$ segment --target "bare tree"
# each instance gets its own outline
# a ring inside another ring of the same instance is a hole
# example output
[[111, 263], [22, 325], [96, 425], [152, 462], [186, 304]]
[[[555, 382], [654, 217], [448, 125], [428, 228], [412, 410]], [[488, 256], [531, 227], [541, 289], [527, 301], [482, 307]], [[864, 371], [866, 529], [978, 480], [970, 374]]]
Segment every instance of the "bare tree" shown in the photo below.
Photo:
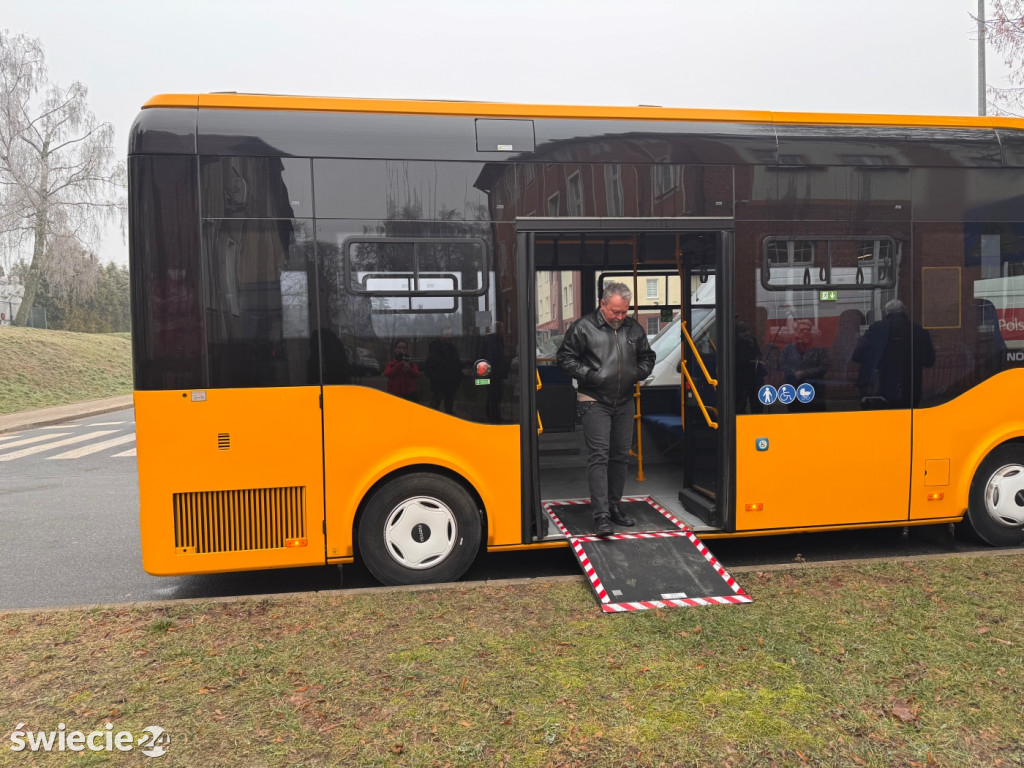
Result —
[[78, 271], [66, 268], [65, 262], [79, 258], [82, 250], [94, 251], [106, 222], [124, 218], [125, 165], [117, 160], [113, 144], [114, 129], [110, 123], [99, 123], [87, 105], [87, 88], [77, 80], [67, 87], [49, 84], [43, 47], [38, 39], [2, 30], [0, 34], [0, 232], [2, 253], [8, 267], [30, 250], [31, 256], [25, 282], [25, 296], [14, 323], [24, 325], [29, 317], [40, 277], [46, 275], [56, 286], [67, 287], [66, 279]]
[[[985, 34], [987, 41], [995, 51], [1002, 55], [1009, 71], [1008, 78], [1010, 85], [1006, 87], [986, 86], [990, 114], [1017, 116], [1024, 114], [1024, 0], [989, 0], [985, 25]], [[977, 21], [977, 17], [971, 16]]]

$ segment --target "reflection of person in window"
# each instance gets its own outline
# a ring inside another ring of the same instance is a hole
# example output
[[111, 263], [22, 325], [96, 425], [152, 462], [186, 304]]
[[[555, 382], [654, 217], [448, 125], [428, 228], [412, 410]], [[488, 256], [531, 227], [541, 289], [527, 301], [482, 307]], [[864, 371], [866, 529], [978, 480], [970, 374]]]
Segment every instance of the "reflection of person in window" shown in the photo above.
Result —
[[762, 413], [763, 405], [758, 398], [758, 392], [765, 379], [765, 368], [758, 342], [754, 337], [750, 325], [743, 321], [737, 321], [735, 326], [736, 336], [736, 413]]
[[318, 382], [320, 372], [318, 355], [322, 356], [322, 363], [323, 384], [346, 384], [351, 382], [347, 351], [343, 343], [332, 329], [324, 329], [320, 331], [314, 331], [310, 338], [309, 381]]
[[[874, 323], [869, 327], [853, 355], [853, 361], [859, 363], [858, 383], [862, 396], [862, 406], [868, 408], [899, 408], [916, 407], [920, 404], [923, 367], [932, 367], [935, 362], [935, 354], [930, 335], [918, 323], [912, 323], [902, 301], [895, 299], [886, 304], [883, 319]], [[874, 376], [877, 370], [877, 389], [874, 391]]]
[[446, 329], [442, 334], [441, 338], [431, 343], [424, 366], [424, 370], [431, 383], [431, 408], [438, 408], [443, 400], [445, 413], [453, 414], [455, 394], [463, 377], [458, 349], [453, 345], [451, 329]]
[[489, 375], [490, 382], [487, 388], [486, 408], [488, 421], [494, 423], [501, 422], [501, 404], [503, 393], [503, 381], [506, 375], [506, 369], [503, 334], [503, 325], [500, 321], [495, 323], [493, 332], [484, 336], [481, 347], [481, 358], [491, 364], [491, 371]]
[[791, 384], [799, 391], [801, 384], [809, 384], [815, 388], [815, 395], [809, 403], [803, 403], [798, 399], [789, 405], [790, 410], [819, 411], [826, 410], [824, 377], [829, 367], [828, 353], [824, 347], [812, 345], [812, 323], [810, 319], [799, 319], [796, 323], [796, 341], [786, 346], [781, 353], [780, 366], [784, 374], [785, 382]]
[[416, 401], [417, 385], [417, 380], [420, 374], [417, 364], [409, 359], [408, 342], [404, 339], [397, 339], [393, 346], [393, 355], [391, 360], [385, 365], [384, 374], [387, 380], [387, 391], [391, 394], [412, 401]]

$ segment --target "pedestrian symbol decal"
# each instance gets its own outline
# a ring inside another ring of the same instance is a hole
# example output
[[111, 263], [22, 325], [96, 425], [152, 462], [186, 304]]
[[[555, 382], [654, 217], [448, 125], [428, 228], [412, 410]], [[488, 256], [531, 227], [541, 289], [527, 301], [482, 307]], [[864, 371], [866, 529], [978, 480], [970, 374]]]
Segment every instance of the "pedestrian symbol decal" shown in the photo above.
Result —
[[796, 399], [797, 395], [796, 389], [791, 384], [785, 384], [778, 388], [778, 398], [781, 403], [787, 405], [791, 403]]
[[758, 398], [761, 403], [765, 405], [769, 405], [773, 404], [779, 395], [776, 389], [770, 385], [765, 385], [760, 388], [758, 395]]
[[809, 403], [814, 399], [815, 393], [815, 388], [811, 385], [806, 383], [800, 385], [796, 392], [797, 397], [801, 403]]

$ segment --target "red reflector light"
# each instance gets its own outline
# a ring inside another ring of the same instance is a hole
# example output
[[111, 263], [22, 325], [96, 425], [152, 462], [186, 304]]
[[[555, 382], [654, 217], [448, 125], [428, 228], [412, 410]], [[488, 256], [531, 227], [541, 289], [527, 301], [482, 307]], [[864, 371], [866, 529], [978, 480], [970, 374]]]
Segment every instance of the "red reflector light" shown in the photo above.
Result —
[[308, 544], [308, 540], [304, 538], [294, 538], [292, 539], [287, 539], [285, 542], [285, 547], [287, 548], [306, 547]]
[[927, 501], [938, 501], [944, 499], [944, 492], [932, 492], [927, 495]]
[[747, 503], [744, 507], [745, 511], [751, 512], [755, 512], [762, 511], [764, 506], [763, 503]]

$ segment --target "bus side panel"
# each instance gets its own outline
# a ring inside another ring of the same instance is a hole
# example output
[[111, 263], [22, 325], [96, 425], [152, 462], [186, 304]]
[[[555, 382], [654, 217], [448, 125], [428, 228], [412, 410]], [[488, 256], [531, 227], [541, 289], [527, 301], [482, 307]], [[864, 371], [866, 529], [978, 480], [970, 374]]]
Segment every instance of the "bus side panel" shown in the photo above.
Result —
[[[914, 410], [914, 446], [911, 506], [911, 520], [960, 516], [967, 510], [971, 480], [978, 465], [994, 447], [1007, 440], [1024, 436], [1024, 409], [1021, 405], [1021, 394], [1024, 390], [1024, 369], [1010, 369], [986, 380], [944, 405]], [[944, 498], [929, 500], [928, 494], [942, 493]]]
[[743, 415], [736, 417], [736, 530], [744, 531], [848, 525], [907, 520], [908, 511], [911, 411], [894, 411]]
[[405, 467], [426, 465], [442, 467], [464, 478], [480, 496], [487, 516], [487, 546], [498, 546], [522, 543], [522, 504], [520, 484], [520, 427], [513, 425], [486, 425], [466, 421], [368, 387], [342, 386], [324, 387], [324, 413], [328, 559], [353, 556], [353, 524], [356, 511], [373, 485], [382, 478]]
[[324, 564], [322, 450], [319, 387], [153, 391], [134, 392], [136, 422], [143, 566], [148, 573], [158, 575], [220, 572]]

